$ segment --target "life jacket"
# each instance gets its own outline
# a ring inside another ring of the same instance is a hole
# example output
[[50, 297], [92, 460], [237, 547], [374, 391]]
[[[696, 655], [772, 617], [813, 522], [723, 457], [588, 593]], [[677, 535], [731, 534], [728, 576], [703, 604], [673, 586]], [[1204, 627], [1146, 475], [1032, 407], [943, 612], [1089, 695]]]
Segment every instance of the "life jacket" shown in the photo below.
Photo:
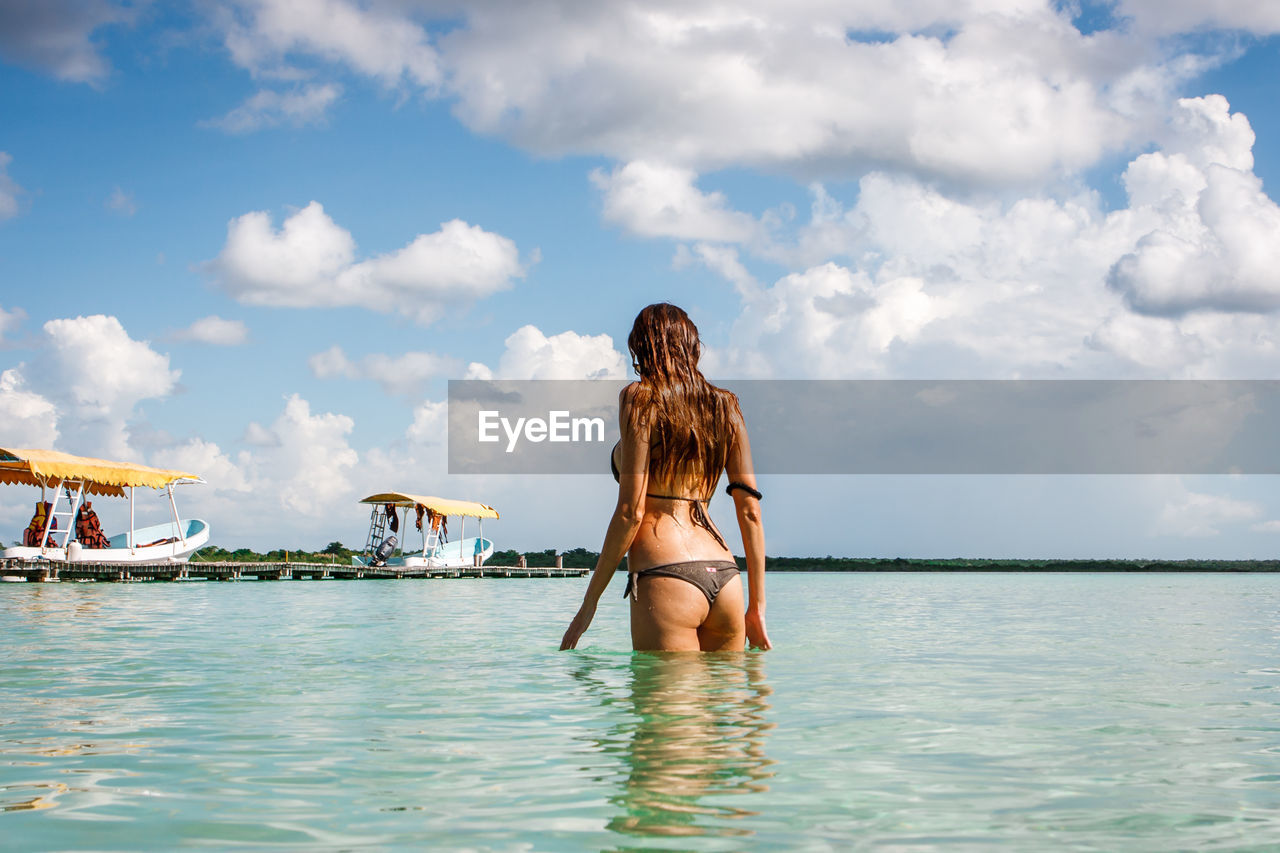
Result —
[[[28, 547], [40, 547], [41, 540], [51, 509], [51, 504], [46, 501], [36, 502], [35, 513], [24, 533], [24, 545]], [[57, 519], [52, 517], [47, 542], [48, 546], [54, 544], [53, 532], [57, 530]]]
[[431, 530], [439, 535], [442, 541], [448, 542], [448, 537], [447, 516], [432, 510], [428, 510], [429, 523]]
[[76, 538], [84, 548], [102, 549], [109, 547], [109, 541], [102, 530], [99, 519], [90, 502], [86, 500], [76, 514]]

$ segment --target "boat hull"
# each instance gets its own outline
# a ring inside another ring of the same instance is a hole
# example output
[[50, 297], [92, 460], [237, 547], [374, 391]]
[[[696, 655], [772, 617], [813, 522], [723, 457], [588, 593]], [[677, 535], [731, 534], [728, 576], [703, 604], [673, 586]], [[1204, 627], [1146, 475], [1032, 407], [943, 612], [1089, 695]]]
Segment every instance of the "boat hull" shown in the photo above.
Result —
[[186, 562], [189, 556], [209, 541], [209, 528], [207, 523], [199, 519], [188, 519], [182, 523], [182, 529], [172, 522], [136, 529], [131, 542], [128, 531], [111, 537], [108, 548], [100, 549], [83, 548], [76, 542], [70, 542], [67, 548], [15, 546], [4, 550], [3, 555], [6, 559], [44, 560], [78, 563], [131, 563]]
[[[417, 553], [393, 556], [385, 563], [386, 567], [413, 569], [448, 568], [463, 568], [475, 566], [478, 555], [480, 565], [492, 555], [494, 548], [493, 542], [487, 538], [475, 537], [468, 537], [457, 542], [442, 543], [430, 556]], [[360, 557], [352, 557], [353, 565], [367, 565], [366, 561]]]

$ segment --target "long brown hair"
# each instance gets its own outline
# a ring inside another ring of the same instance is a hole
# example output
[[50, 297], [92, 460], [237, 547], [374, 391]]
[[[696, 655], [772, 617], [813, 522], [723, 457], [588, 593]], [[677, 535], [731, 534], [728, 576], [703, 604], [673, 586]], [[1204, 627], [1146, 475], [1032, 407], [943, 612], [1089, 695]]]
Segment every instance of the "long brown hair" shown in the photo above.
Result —
[[700, 344], [697, 328], [682, 309], [669, 303], [656, 303], [643, 308], [636, 318], [627, 341], [640, 378], [632, 403], [636, 417], [649, 426], [650, 476], [665, 481], [693, 479], [707, 494], [713, 489], [728, 458], [735, 420], [741, 417], [736, 394], [709, 384], [698, 368]]

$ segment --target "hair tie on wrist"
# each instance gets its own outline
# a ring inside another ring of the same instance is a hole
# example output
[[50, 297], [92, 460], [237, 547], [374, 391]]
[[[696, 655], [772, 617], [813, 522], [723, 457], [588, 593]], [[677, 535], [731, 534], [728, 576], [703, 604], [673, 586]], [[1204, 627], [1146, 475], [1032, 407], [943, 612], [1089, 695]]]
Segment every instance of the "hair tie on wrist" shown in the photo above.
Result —
[[762, 492], [743, 483], [737, 482], [730, 482], [726, 488], [726, 494], [732, 495], [733, 490], [738, 489], [743, 491], [757, 500], [761, 500], [763, 496]]

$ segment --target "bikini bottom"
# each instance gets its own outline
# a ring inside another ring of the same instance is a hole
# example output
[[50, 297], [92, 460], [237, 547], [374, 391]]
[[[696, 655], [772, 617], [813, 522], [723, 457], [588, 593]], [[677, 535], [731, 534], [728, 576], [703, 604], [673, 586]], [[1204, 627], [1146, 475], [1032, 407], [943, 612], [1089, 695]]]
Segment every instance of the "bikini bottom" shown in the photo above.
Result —
[[713, 603], [719, 592], [739, 571], [735, 562], [723, 560], [699, 560], [661, 565], [629, 573], [624, 596], [637, 600], [638, 588], [636, 578], [641, 576], [658, 577], [671, 577], [684, 580], [699, 588], [706, 597], [709, 603]]

